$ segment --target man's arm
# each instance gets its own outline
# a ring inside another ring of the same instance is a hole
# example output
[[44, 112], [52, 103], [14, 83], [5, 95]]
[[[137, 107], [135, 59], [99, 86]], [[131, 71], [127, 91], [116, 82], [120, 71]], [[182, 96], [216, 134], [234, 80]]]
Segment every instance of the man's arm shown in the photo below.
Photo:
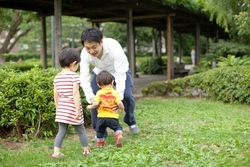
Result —
[[90, 75], [89, 67], [90, 65], [87, 58], [88, 56], [87, 52], [83, 49], [81, 52], [81, 56], [80, 69], [80, 76], [81, 86], [84, 92], [87, 102], [90, 104], [94, 101], [90, 100], [93, 99], [95, 95], [93, 93], [90, 83], [91, 76]]
[[124, 95], [125, 87], [126, 76], [126, 72], [127, 72], [129, 68], [127, 67], [129, 66], [127, 58], [121, 46], [118, 42], [115, 42], [115, 47], [114, 45], [115, 50], [115, 54], [113, 51], [114, 61], [115, 72], [116, 74], [115, 79], [116, 85], [116, 89], [119, 93], [122, 99], [123, 99]]

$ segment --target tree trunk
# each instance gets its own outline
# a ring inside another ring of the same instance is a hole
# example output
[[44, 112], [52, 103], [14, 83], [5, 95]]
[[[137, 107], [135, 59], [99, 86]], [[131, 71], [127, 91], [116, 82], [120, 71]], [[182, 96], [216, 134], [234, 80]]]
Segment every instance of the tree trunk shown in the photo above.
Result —
[[22, 137], [22, 131], [20, 121], [18, 121], [16, 126], [16, 130], [18, 139], [21, 139]]
[[153, 34], [154, 44], [154, 48], [153, 46], [154, 50], [155, 51], [153, 51], [158, 58], [158, 44], [157, 31], [156, 29], [151, 30], [153, 31], [152, 36]]
[[[5, 38], [3, 42], [1, 47], [0, 48], [0, 65], [4, 64], [5, 63], [5, 59], [4, 54], [6, 54], [10, 52], [10, 51], [19, 39], [30, 31], [30, 29], [23, 30], [20, 34], [17, 35], [17, 33], [20, 29], [19, 27], [22, 22], [22, 15], [20, 11], [18, 10], [16, 10], [12, 21], [9, 29], [7, 30], [6, 30], [8, 33]], [[13, 42], [11, 44], [11, 40], [12, 38]], [[4, 30], [2, 30], [1, 33], [5, 31]], [[13, 37], [16, 35], [16, 36], [14, 39]]]

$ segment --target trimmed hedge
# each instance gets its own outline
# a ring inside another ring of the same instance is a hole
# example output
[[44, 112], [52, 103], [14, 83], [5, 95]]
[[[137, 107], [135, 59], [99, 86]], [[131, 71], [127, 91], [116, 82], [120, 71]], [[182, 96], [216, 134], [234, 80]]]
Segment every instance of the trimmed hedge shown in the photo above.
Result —
[[[21, 62], [21, 63], [16, 62], [10, 63], [5, 63], [5, 64], [0, 66], [0, 69], [5, 69], [3, 70], [7, 69], [5, 70], [11, 69], [16, 71], [23, 72], [30, 70], [35, 67], [38, 67], [42, 69], [43, 67], [42, 62], [38, 60], [34, 59], [29, 59], [31, 60]], [[47, 64], [48, 68], [51, 68], [52, 66], [52, 62], [48, 62]]]
[[[35, 53], [14, 53], [16, 54], [11, 53], [5, 54], [5, 60], [6, 62], [10, 62], [11, 61], [16, 62], [20, 59], [24, 60], [23, 61], [31, 59], [35, 59], [40, 60], [41, 56], [42, 55], [38, 52], [33, 52]], [[51, 54], [47, 54], [47, 58], [50, 58], [51, 60], [52, 56]]]
[[[36, 137], [49, 137], [54, 136], [57, 132], [57, 123], [55, 123], [55, 108], [53, 96], [53, 80], [55, 76], [59, 71], [58, 69], [51, 68], [44, 70], [37, 68], [33, 68], [29, 71], [23, 72], [17, 72], [13, 70], [7, 70], [0, 69], [0, 78], [1, 76], [0, 85], [0, 135], [5, 137], [10, 136], [20, 138], [25, 137], [25, 139]], [[84, 109], [85, 121], [85, 125], [90, 125], [90, 115], [89, 111], [85, 110], [87, 103], [82, 89], [80, 89], [82, 104]]]
[[171, 94], [178, 94], [178, 96], [189, 96], [193, 89], [201, 90], [206, 93], [206, 97], [228, 103], [233, 103], [250, 104], [250, 91], [249, 87], [250, 79], [250, 70], [248, 66], [238, 66], [236, 67], [228, 67], [218, 68], [201, 73], [193, 75], [187, 76], [188, 77], [174, 79], [166, 82], [158, 82], [160, 81], [153, 82], [145, 86], [142, 90], [143, 96], [163, 96], [167, 97]]

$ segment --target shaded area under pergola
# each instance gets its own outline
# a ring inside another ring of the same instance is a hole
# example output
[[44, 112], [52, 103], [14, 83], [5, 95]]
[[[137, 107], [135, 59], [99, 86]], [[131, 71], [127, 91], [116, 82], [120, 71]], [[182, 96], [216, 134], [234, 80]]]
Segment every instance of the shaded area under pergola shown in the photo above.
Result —
[[[43, 34], [47, 34], [46, 33], [45, 16], [55, 16], [54, 32], [55, 36], [55, 67], [59, 67], [58, 60], [58, 54], [62, 51], [61, 36], [62, 27], [61, 20], [61, 15], [87, 18], [95, 25], [104, 22], [114, 22], [125, 23], [127, 26], [128, 37], [127, 41], [128, 57], [132, 74], [135, 74], [135, 66], [134, 27], [151, 27], [157, 29], [157, 30], [166, 32], [166, 45], [168, 61], [167, 64], [167, 79], [170, 79], [174, 77], [173, 56], [173, 33], [174, 31], [181, 35], [182, 34], [192, 34], [195, 38], [196, 63], [199, 63], [200, 53], [200, 35], [204, 36], [208, 38], [212, 38], [216, 41], [219, 39], [229, 39], [228, 34], [214, 22], [209, 21], [209, 17], [201, 13], [195, 13], [183, 7], [164, 3], [160, 0], [105, 0], [107, 1], [99, 0], [31, 0], [33, 1], [25, 0], [0, 0], [0, 7], [24, 10], [36, 12], [42, 17]], [[46, 40], [44, 35], [43, 44], [43, 56], [46, 61]], [[180, 41], [179, 50], [183, 49]], [[45, 61], [43, 61], [46, 67]]]

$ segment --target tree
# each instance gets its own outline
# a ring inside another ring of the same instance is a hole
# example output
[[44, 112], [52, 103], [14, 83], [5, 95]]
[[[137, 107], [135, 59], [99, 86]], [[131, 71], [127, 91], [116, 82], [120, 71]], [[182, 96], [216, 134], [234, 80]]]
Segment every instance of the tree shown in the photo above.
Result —
[[[1, 25], [0, 29], [0, 33], [7, 33], [6, 36], [0, 44], [0, 65], [5, 63], [5, 59], [4, 54], [9, 53], [10, 51], [20, 38], [26, 35], [31, 29], [31, 25], [29, 24], [32, 20], [32, 18], [35, 18], [35, 14], [31, 12], [28, 12], [17, 10], [8, 9], [0, 8], [1, 17], [0, 19], [2, 23], [0, 25]], [[22, 23], [26, 22], [22, 25], [24, 26], [21, 26]]]
[[[126, 24], [116, 23], [106, 22], [108, 23], [102, 23], [100, 27], [103, 32], [105, 38], [106, 37], [113, 38], [116, 39], [124, 48], [127, 44], [127, 29]], [[152, 47], [152, 28], [146, 27], [135, 27], [135, 43], [136, 51], [140, 51], [142, 47], [143, 48]]]
[[103, 32], [104, 37], [113, 38], [117, 40], [121, 45], [123, 47], [127, 46], [126, 45], [127, 31], [127, 29], [126, 24], [118, 23], [109, 22], [105, 23], [102, 23], [100, 27], [100, 28]]
[[203, 10], [209, 14], [211, 20], [215, 19], [217, 23], [218, 24], [224, 28], [228, 32], [229, 32], [235, 42], [249, 43], [250, 41], [250, 33], [249, 29], [250, 23], [250, 0], [204, 0], [206, 1], [198, 0], [203, 2]]
[[[78, 48], [76, 49], [81, 50], [83, 46], [82, 45], [80, 39], [82, 31], [87, 27], [91, 27], [91, 23], [87, 22], [87, 20], [82, 18], [65, 16], [62, 16], [62, 48], [69, 47]], [[42, 39], [41, 33], [42, 29], [41, 24], [40, 22], [35, 22], [37, 23], [34, 23], [30, 32], [23, 38], [19, 41], [20, 51], [22, 53], [24, 53], [39, 52], [41, 48], [41, 37]], [[49, 16], [50, 17], [46, 17], [46, 32], [47, 50], [48, 54], [51, 53], [51, 49], [52, 35], [51, 29], [55, 27], [51, 27], [51, 17]]]

